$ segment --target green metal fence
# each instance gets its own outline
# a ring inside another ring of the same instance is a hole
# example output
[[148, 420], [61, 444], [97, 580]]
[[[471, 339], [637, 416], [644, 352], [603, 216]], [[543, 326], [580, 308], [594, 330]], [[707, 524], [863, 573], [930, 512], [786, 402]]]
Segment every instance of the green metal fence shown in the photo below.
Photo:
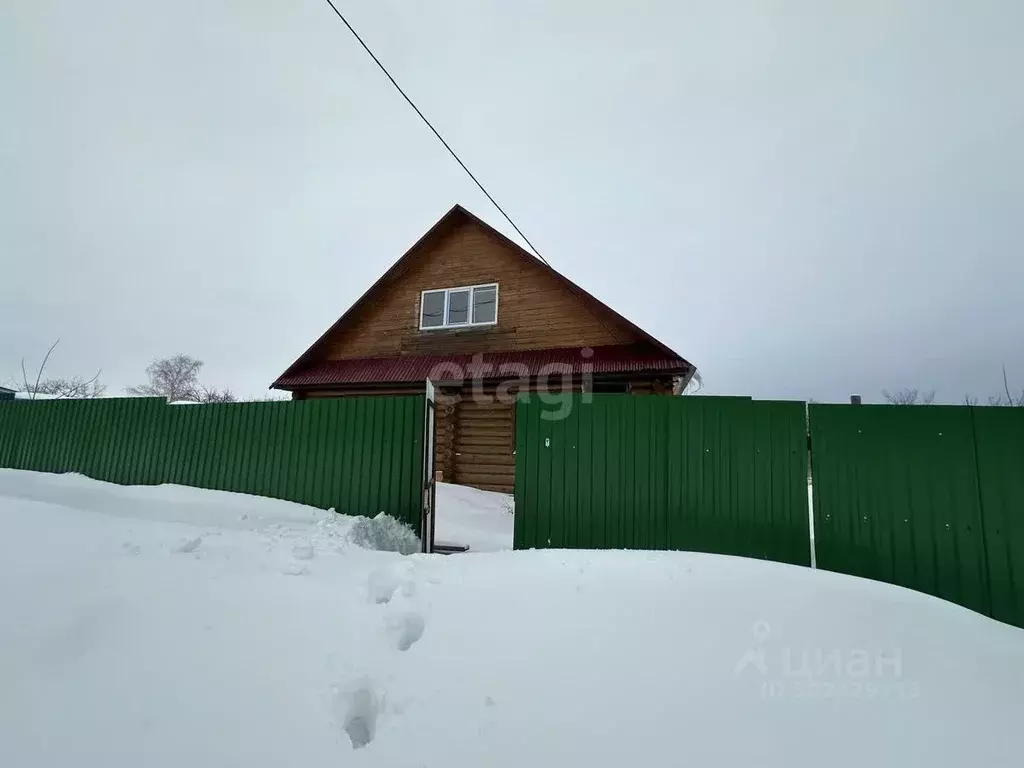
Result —
[[1024, 408], [989, 408], [972, 408], [977, 454], [981, 507], [983, 511], [984, 539], [988, 571], [991, 615], [997, 619], [1024, 627]]
[[568, 394], [559, 396], [521, 396], [516, 413], [516, 487], [515, 548], [556, 547], [678, 549], [749, 556], [807, 565], [810, 561], [807, 503], [807, 450], [804, 403], [759, 402], [746, 398], [683, 398]]
[[[516, 548], [547, 547], [682, 549], [809, 564], [809, 531], [806, 498], [809, 423], [814, 484], [814, 513], [817, 562], [820, 568], [886, 581], [942, 597], [1024, 627], [1024, 409], [917, 406], [810, 405], [807, 418], [802, 402], [759, 402], [748, 398], [569, 395], [522, 396], [516, 410]], [[162, 400], [138, 398], [0, 403], [0, 467], [83, 474], [121, 484], [174, 483], [281, 498], [353, 514], [389, 513], [419, 530], [424, 404], [421, 397], [376, 397], [172, 407]]]
[[419, 530], [424, 405], [422, 397], [356, 397], [300, 401], [203, 405], [167, 405], [162, 399], [138, 398], [7, 402], [0, 404], [0, 467], [55, 472], [79, 472], [93, 478], [123, 484], [173, 483], [280, 498], [346, 513], [372, 515], [384, 511]]
[[815, 540], [818, 567], [902, 585], [954, 601], [984, 613], [989, 613], [983, 530], [971, 408], [947, 406], [811, 405], [809, 409], [813, 461]]
[[745, 398], [576, 395], [521, 396], [517, 409], [515, 547], [684, 549], [808, 564], [810, 547], [807, 500], [808, 453], [813, 475], [817, 567], [893, 583], [953, 601], [1006, 622], [1024, 626], [1024, 409], [986, 407], [810, 405], [799, 402], [758, 402]]
[[809, 411], [812, 440], [815, 536], [818, 567], [889, 582], [941, 597], [1010, 623], [1024, 625], [1024, 410], [992, 407], [811, 405]]

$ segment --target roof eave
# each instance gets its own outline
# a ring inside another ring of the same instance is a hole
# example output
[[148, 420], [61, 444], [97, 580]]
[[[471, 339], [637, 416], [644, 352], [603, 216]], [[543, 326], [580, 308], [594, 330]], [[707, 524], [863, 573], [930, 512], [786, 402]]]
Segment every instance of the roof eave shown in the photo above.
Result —
[[[395, 385], [414, 384], [423, 380], [419, 378], [384, 378], [365, 380], [328, 380], [312, 382], [296, 382], [282, 381], [285, 377], [281, 377], [270, 388], [289, 392], [350, 387], [383, 387]], [[668, 365], [655, 368], [639, 367], [632, 369], [604, 370], [588, 374], [596, 378], [621, 378], [655, 376], [681, 376], [687, 383], [696, 370], [688, 361], [679, 358], [680, 365]], [[497, 382], [517, 377], [498, 375], [486, 375], [475, 380], [482, 382]], [[467, 382], [465, 378], [435, 380], [435, 384], [442, 385]], [[572, 372], [572, 377], [586, 375], [581, 372]], [[530, 374], [530, 380], [538, 377], [534, 374]]]

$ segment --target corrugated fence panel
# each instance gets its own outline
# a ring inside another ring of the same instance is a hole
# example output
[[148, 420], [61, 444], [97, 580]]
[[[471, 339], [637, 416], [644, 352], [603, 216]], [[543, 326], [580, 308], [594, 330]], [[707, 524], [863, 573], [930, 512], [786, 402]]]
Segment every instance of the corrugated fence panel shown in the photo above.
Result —
[[813, 454], [815, 539], [818, 567], [902, 585], [956, 602], [984, 613], [990, 610], [972, 414], [970, 407], [938, 406], [811, 405], [809, 409]]
[[19, 440], [20, 428], [20, 404], [15, 400], [4, 400], [0, 405], [0, 467], [10, 467], [13, 461], [12, 455]]
[[169, 436], [167, 465], [171, 482], [207, 488], [256, 494], [295, 501], [348, 514], [374, 515], [383, 512], [402, 520], [419, 530], [423, 402], [420, 397], [367, 397], [260, 403], [233, 403], [198, 406], [168, 406], [178, 414]]
[[135, 466], [153, 450], [150, 444], [150, 421], [165, 407], [159, 399], [125, 399], [20, 401], [11, 404], [15, 410], [0, 412], [0, 466], [52, 472], [81, 472], [100, 479], [120, 482], [129, 477], [133, 482], [145, 480], [135, 477]]
[[94, 478], [122, 484], [173, 483], [280, 498], [347, 513], [372, 516], [383, 511], [419, 530], [424, 406], [422, 396], [322, 399], [303, 401], [172, 406], [157, 398], [118, 398], [87, 400], [15, 401], [0, 403], [0, 466], [51, 472], [78, 472]]
[[996, 619], [1024, 627], [1024, 408], [973, 407], [974, 424], [991, 602], [991, 615]]
[[[808, 462], [806, 406], [803, 402], [779, 401], [754, 401], [752, 425], [755, 437], [752, 510], [752, 535], [745, 547], [753, 556], [801, 565], [810, 565], [810, 525], [807, 495]], [[771, 542], [772, 550], [763, 549], [765, 542]]]
[[808, 525], [806, 499], [807, 460], [804, 403], [755, 402], [747, 398], [686, 398], [575, 394], [544, 398], [523, 394], [517, 406], [515, 548], [564, 547], [678, 549], [749, 556], [809, 565]]
[[24, 411], [26, 403], [16, 400], [7, 400], [0, 404], [0, 466], [7, 467], [16, 467], [19, 461], [22, 444], [21, 434], [24, 428]]

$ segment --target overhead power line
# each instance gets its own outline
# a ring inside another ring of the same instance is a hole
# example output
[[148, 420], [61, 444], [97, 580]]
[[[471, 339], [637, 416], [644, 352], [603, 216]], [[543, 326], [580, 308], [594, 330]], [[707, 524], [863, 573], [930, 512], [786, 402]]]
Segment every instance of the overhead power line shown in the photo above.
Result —
[[405, 100], [487, 198], [502, 215], [542, 262], [550, 267], [547, 261], [529, 239], [477, 178], [401, 87], [376, 55], [372, 51], [337, 7], [332, 0], [325, 0], [334, 12]]

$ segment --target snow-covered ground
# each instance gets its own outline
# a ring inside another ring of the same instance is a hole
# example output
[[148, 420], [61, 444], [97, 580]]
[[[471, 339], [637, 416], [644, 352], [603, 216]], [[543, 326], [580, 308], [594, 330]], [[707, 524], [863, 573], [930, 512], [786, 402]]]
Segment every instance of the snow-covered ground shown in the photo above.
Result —
[[435, 501], [437, 520], [435, 543], [468, 546], [472, 552], [493, 552], [513, 549], [513, 514], [514, 504], [512, 495], [438, 482]]
[[69, 476], [0, 472], [0, 766], [34, 766], [435, 766], [447, 768], [635, 765], [768, 767], [1020, 765], [1019, 727], [1024, 718], [1024, 632], [931, 597], [865, 580], [753, 560], [682, 553], [541, 551], [407, 557], [357, 546], [359, 521], [277, 501], [177, 487], [123, 488]]

